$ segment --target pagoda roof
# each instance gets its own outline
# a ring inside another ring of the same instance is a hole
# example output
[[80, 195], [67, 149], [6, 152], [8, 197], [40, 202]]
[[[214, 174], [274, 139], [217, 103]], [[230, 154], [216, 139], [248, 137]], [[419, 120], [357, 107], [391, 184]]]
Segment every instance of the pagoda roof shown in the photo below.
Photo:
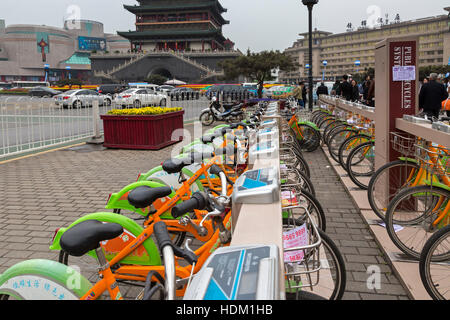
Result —
[[196, 9], [200, 9], [209, 8], [216, 9], [217, 12], [222, 13], [227, 12], [227, 9], [223, 8], [223, 7], [218, 0], [210, 0], [208, 1], [198, 1], [175, 3], [164, 3], [159, 2], [153, 3], [149, 2], [145, 2], [145, 4], [139, 6], [135, 5], [134, 6], [128, 5], [124, 5], [125, 9], [133, 13], [141, 13], [151, 11], [156, 12], [160, 12], [172, 10], [182, 11]]
[[224, 41], [225, 40], [220, 29], [212, 30], [200, 30], [196, 29], [192, 30], [186, 29], [181, 30], [154, 30], [138, 31], [120, 32], [116, 32], [121, 36], [130, 40], [147, 39], [166, 39], [180, 37], [194, 37], [198, 38], [205, 37], [217, 37]]

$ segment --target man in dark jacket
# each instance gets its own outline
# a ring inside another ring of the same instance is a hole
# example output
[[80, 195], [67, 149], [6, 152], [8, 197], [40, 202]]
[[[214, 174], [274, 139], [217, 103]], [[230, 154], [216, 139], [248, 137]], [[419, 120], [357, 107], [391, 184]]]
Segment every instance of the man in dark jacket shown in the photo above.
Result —
[[438, 118], [442, 105], [442, 101], [446, 100], [449, 95], [444, 86], [436, 81], [438, 76], [436, 73], [431, 73], [429, 82], [424, 84], [420, 90], [419, 99], [419, 108], [429, 117], [433, 117]]
[[318, 97], [321, 95], [328, 95], [328, 90], [327, 86], [325, 86], [324, 82], [321, 82], [321, 84], [317, 89], [316, 93]]
[[340, 87], [341, 94], [347, 101], [351, 101], [352, 99], [352, 94], [353, 90], [351, 85], [348, 81], [348, 77], [349, 76], [345, 75], [343, 76], [343, 80]]

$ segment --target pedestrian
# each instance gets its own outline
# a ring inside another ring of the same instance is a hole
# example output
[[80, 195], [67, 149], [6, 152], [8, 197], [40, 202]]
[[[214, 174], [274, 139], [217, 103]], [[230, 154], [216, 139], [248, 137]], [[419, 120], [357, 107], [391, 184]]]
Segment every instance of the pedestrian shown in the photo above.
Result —
[[337, 79], [332, 88], [331, 95], [334, 96], [340, 96], [340, 81], [338, 80]]
[[369, 75], [367, 75], [366, 79], [363, 84], [363, 101], [367, 102], [367, 99], [369, 90], [371, 83], [371, 76]]
[[353, 92], [352, 86], [348, 81], [348, 75], [344, 75], [342, 79], [343, 79], [340, 85], [340, 90], [341, 96], [347, 100], [347, 101], [351, 101], [352, 99], [352, 90]]
[[294, 89], [292, 93], [293, 97], [296, 99], [298, 104], [300, 108], [304, 108], [304, 104], [302, 90], [302, 83], [304, 86], [303, 82], [300, 82]]
[[321, 84], [317, 89], [316, 93], [318, 97], [321, 95], [328, 95], [328, 89], [325, 85], [324, 82], [321, 82]]
[[444, 88], [447, 92], [449, 95], [449, 96], [446, 100], [442, 102], [442, 110], [445, 111], [447, 117], [450, 117], [450, 80], [450, 73], [448, 73], [447, 72], [446, 77], [443, 82], [444, 84]]
[[354, 102], [359, 101], [359, 95], [360, 97], [359, 88], [357, 82], [354, 80], [352, 80], [351, 83], [352, 88], [352, 92], [351, 101]]
[[370, 85], [368, 90], [367, 101], [367, 105], [373, 107], [375, 107], [375, 75], [371, 76]]
[[423, 85], [420, 91], [419, 96], [419, 109], [425, 113], [429, 118], [436, 117], [434, 118], [439, 118], [439, 114], [442, 107], [442, 102], [448, 98], [449, 94], [447, 90], [445, 90], [443, 85], [437, 82], [438, 75], [436, 73], [432, 73], [429, 78], [429, 81]]
[[307, 96], [308, 92], [309, 89], [307, 89], [305, 83], [303, 82], [301, 82], [302, 93], [302, 97], [304, 105], [304, 108], [308, 107], [307, 106], [308, 100]]

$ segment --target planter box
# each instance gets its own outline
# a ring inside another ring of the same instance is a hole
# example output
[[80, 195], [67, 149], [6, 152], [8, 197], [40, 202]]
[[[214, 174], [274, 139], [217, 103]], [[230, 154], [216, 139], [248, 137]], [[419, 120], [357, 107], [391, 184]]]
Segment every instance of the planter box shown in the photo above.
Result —
[[183, 129], [183, 118], [184, 110], [181, 111], [158, 115], [130, 116], [100, 115], [103, 121], [104, 131], [104, 147], [111, 148], [129, 149], [150, 150], [158, 150], [170, 145], [183, 141], [183, 137], [175, 137], [179, 140], [172, 141], [172, 133], [177, 129]]

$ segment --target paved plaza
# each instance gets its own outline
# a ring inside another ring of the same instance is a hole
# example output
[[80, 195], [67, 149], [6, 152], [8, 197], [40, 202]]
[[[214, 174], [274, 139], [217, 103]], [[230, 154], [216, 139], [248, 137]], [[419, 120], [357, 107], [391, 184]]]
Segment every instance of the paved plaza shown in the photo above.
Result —
[[[109, 194], [118, 191], [125, 186], [135, 181], [139, 172], [145, 172], [171, 157], [171, 151], [176, 145], [160, 151], [139, 151], [106, 149], [99, 145], [82, 145], [71, 148], [49, 152], [0, 164], [0, 198], [2, 202], [0, 209], [0, 273], [15, 264], [26, 259], [42, 258], [58, 260], [58, 252], [49, 251], [50, 243], [56, 228], [68, 225], [76, 219], [89, 213], [103, 211]], [[323, 151], [319, 149], [313, 153], [304, 154], [311, 168], [311, 174], [318, 198], [325, 211], [327, 218], [327, 234], [334, 240], [344, 257], [347, 270], [347, 285], [344, 299], [360, 300], [373, 299], [408, 299], [407, 294], [387, 263], [354, 203], [331, 167]], [[368, 268], [375, 265], [381, 269], [381, 289], [371, 289], [367, 288]], [[187, 125], [186, 129], [192, 134], [195, 126]], [[132, 291], [127, 297], [133, 297], [136, 291]]]

